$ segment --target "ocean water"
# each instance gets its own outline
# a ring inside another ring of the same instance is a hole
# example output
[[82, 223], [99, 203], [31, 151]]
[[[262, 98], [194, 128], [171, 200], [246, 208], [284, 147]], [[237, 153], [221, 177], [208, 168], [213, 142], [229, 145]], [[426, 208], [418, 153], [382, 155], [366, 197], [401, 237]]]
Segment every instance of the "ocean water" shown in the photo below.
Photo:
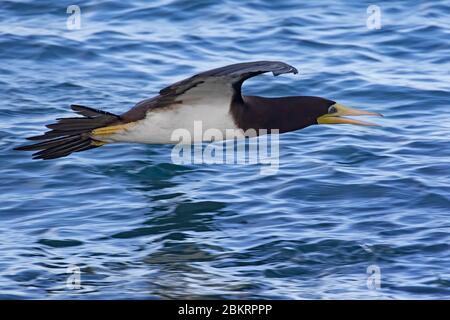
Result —
[[[223, 1], [61, 1], [1, 0], [0, 11], [0, 298], [41, 299], [172, 299], [176, 298], [303, 299], [450, 299], [450, 5], [448, 1]], [[376, 120], [380, 127], [336, 126], [315, 126], [280, 136], [280, 164], [277, 174], [260, 175], [260, 165], [206, 164], [176, 165], [170, 159], [171, 146], [129, 144], [111, 145], [51, 161], [32, 161], [30, 153], [11, 150], [25, 143], [25, 137], [43, 132], [45, 125], [58, 117], [71, 116], [69, 104], [76, 103], [120, 113], [166, 86], [201, 71], [231, 63], [264, 59], [286, 61], [299, 69], [299, 75], [260, 76], [245, 83], [245, 93], [270, 96], [297, 95], [318, 95], [353, 107], [383, 113], [386, 117]], [[77, 4], [81, 9], [80, 29], [67, 29], [67, 6]], [[380, 10], [380, 29], [375, 28], [376, 14], [367, 6], [376, 5]]]

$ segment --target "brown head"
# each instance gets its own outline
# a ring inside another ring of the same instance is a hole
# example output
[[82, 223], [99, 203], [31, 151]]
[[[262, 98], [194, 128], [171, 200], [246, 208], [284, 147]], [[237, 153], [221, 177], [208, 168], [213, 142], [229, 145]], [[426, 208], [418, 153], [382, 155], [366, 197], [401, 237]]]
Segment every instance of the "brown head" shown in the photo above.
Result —
[[[381, 114], [372, 112], [356, 110], [345, 106], [334, 101], [319, 97], [309, 96], [300, 96], [273, 98], [268, 98], [253, 96], [243, 96], [245, 107], [237, 108], [232, 108], [232, 111], [237, 123], [242, 129], [246, 130], [250, 128], [259, 129], [279, 129], [280, 133], [292, 131], [318, 124], [351, 124], [371, 126], [376, 125], [368, 122], [347, 118], [344, 116], [359, 116], [363, 115], [374, 116], [381, 116]], [[233, 112], [234, 109], [238, 112]]]

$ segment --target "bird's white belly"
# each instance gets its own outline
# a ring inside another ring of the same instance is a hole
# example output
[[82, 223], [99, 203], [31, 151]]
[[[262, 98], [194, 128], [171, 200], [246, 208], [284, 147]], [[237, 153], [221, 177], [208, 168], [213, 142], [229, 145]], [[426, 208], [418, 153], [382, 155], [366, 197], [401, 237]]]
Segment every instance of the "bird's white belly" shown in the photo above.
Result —
[[243, 138], [243, 132], [235, 124], [229, 111], [229, 100], [225, 98], [223, 102], [215, 100], [209, 103], [202, 101], [202, 104], [189, 105], [185, 103], [177, 105], [173, 105], [167, 108], [155, 109], [148, 112], [145, 118], [134, 123], [126, 130], [108, 137], [113, 142], [135, 142], [153, 144], [180, 143], [193, 143], [203, 141], [222, 140], [236, 137]]

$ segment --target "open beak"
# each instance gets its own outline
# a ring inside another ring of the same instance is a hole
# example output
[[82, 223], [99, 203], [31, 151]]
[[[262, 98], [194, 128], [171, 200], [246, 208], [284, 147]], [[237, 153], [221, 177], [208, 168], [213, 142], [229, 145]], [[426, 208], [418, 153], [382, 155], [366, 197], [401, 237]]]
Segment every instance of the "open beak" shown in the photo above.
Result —
[[336, 112], [326, 114], [317, 118], [318, 124], [351, 124], [369, 126], [379, 126], [376, 124], [364, 121], [347, 118], [343, 118], [343, 116], [375, 116], [382, 117], [383, 115], [379, 113], [358, 110], [346, 107], [338, 103], [336, 103], [330, 107], [335, 107]]

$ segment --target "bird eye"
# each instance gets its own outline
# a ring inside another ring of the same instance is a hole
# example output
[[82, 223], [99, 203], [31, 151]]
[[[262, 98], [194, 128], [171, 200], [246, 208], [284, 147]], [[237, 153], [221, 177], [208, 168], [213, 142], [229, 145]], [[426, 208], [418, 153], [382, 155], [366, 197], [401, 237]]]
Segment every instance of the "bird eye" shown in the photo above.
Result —
[[332, 106], [330, 108], [329, 106], [328, 113], [330, 114], [338, 112], [337, 111], [336, 107]]

